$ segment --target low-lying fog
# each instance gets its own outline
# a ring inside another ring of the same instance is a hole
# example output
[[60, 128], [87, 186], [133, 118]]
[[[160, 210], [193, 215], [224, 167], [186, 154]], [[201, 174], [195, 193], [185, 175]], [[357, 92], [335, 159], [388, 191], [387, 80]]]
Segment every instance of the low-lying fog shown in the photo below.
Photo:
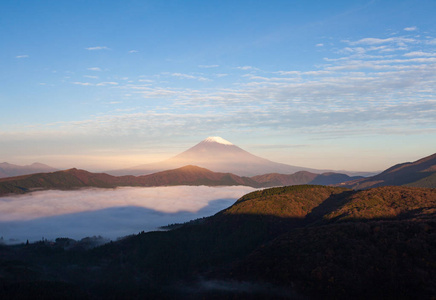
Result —
[[254, 190], [254, 188], [242, 186], [216, 187], [197, 186], [178, 186], [174, 187], [157, 187], [147, 188], [127, 187], [112, 189], [86, 189], [71, 191], [61, 191], [55, 190], [35, 192], [18, 196], [8, 196], [0, 198], [0, 235], [5, 243], [33, 242], [43, 239], [53, 240], [58, 237], [66, 237], [78, 240], [88, 236], [100, 236], [114, 240], [120, 237], [144, 231], [154, 230], [161, 226], [176, 223], [180, 223], [211, 215], [231, 205], [241, 196]]

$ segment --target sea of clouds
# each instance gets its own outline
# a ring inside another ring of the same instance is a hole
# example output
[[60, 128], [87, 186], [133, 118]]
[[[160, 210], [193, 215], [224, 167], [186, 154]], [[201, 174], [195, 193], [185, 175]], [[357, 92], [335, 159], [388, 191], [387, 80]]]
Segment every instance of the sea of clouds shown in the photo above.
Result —
[[59, 237], [67, 237], [75, 240], [90, 236], [100, 236], [114, 240], [121, 237], [143, 231], [150, 231], [169, 224], [180, 223], [212, 215], [231, 205], [240, 197], [254, 189], [250, 187], [240, 186], [217, 187], [197, 186], [178, 186], [174, 187], [153, 187], [149, 188], [127, 187], [112, 189], [85, 189], [70, 191], [53, 190], [33, 192], [25, 195], [0, 197], [0, 236], [6, 244], [37, 241], [43, 239], [53, 240]]

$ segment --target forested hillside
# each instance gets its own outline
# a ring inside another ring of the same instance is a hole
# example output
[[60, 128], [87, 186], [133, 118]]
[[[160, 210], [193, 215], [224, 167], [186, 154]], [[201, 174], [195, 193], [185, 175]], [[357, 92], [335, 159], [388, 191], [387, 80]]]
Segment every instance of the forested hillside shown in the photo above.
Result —
[[211, 217], [190, 222], [171, 231], [142, 233], [89, 250], [62, 240], [10, 247], [3, 246], [0, 259], [1, 295], [12, 297], [38, 292], [91, 298], [142, 297], [177, 298], [239, 298], [256, 297], [276, 299], [306, 297], [318, 299], [333, 298], [430, 298], [436, 294], [436, 189], [402, 187], [385, 187], [360, 191], [338, 188], [307, 185], [275, 188], [252, 192], [242, 197], [232, 206]]

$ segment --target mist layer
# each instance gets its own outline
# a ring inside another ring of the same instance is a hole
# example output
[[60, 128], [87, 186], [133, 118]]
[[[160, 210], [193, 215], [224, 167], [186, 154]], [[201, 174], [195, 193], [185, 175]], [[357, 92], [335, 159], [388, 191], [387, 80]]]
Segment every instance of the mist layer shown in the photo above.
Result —
[[143, 231], [149, 231], [168, 224], [184, 222], [194, 219], [211, 215], [231, 205], [241, 196], [255, 189], [241, 186], [223, 187], [189, 186], [142, 188], [132, 187], [127, 187], [112, 189], [87, 189], [72, 191], [41, 191], [19, 196], [0, 197], [0, 235], [6, 243], [15, 243], [41, 240], [42, 238], [53, 239], [60, 237], [67, 237], [77, 239], [89, 236], [102, 236], [110, 239], [114, 239]]

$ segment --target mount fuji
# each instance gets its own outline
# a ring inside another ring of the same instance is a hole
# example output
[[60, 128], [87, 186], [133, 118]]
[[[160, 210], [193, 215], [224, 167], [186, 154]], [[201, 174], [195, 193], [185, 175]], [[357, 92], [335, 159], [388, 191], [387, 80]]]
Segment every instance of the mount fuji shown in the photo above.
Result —
[[279, 163], [275, 162], [259, 157], [248, 152], [220, 137], [209, 137], [185, 151], [171, 158], [161, 162], [143, 165], [121, 170], [108, 171], [107, 173], [118, 176], [123, 175], [144, 175], [166, 170], [178, 168], [188, 165], [193, 165], [205, 168], [215, 172], [227, 172], [242, 176], [251, 176], [270, 173], [292, 174], [299, 171], [308, 171], [318, 173], [323, 171], [313, 169]]

